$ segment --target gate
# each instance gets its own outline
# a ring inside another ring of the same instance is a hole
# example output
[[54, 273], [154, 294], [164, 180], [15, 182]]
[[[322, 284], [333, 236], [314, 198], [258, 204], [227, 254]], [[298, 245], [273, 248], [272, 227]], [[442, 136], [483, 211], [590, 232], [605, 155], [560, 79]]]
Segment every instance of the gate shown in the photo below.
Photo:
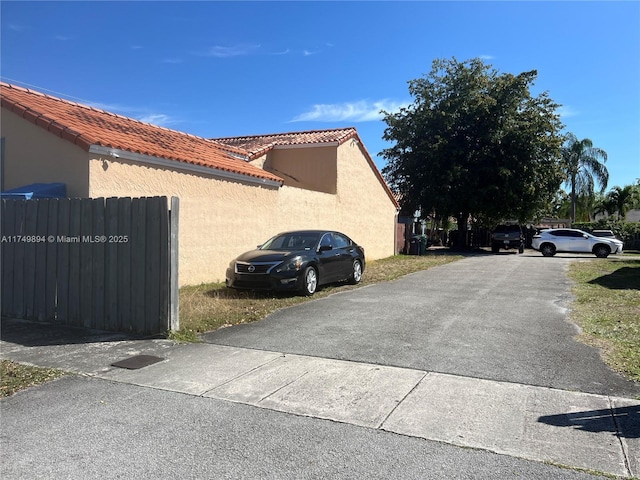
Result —
[[127, 198], [2, 200], [2, 243], [1, 312], [3, 316], [113, 331], [148, 334], [156, 334], [178, 329], [178, 226], [179, 198], [173, 197], [169, 208], [167, 196], [142, 198]]

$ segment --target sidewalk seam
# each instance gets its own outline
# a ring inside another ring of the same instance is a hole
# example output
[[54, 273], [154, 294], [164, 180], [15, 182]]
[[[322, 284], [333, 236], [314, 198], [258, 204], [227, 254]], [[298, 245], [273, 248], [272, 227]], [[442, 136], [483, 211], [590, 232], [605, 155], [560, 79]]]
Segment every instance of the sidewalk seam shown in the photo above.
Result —
[[197, 395], [198, 396], [202, 397], [208, 393], [224, 385], [226, 385], [244, 376], [254, 372], [259, 369], [281, 358], [285, 357], [285, 354], [278, 352], [273, 353], [280, 353], [280, 356], [274, 358], [268, 361], [253, 368], [231, 378]]
[[610, 412], [616, 431], [615, 435], [620, 445], [622, 453], [624, 463], [624, 467], [627, 473], [627, 477], [633, 477], [633, 473], [631, 470], [631, 464], [628, 449], [626, 443], [623, 438], [621, 430], [615, 414], [615, 408], [611, 397], [607, 396]]
[[406, 395], [399, 401], [397, 403], [375, 428], [380, 430], [387, 431], [383, 427], [384, 424], [398, 408], [406, 399], [421, 383], [431, 372], [426, 371], [423, 375], [416, 383]]
[[258, 405], [264, 400], [272, 396], [278, 392], [294, 383], [309, 373], [310, 372], [306, 371], [294, 379], [284, 385], [283, 385], [272, 392], [271, 392], [256, 402], [256, 405]]

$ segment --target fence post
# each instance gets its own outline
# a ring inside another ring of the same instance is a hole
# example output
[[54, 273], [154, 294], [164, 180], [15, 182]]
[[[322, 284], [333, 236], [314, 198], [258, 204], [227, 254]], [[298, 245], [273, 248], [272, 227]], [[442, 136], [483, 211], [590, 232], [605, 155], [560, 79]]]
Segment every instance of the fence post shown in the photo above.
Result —
[[173, 331], [179, 330], [179, 280], [178, 276], [179, 258], [179, 197], [171, 197], [170, 226], [170, 263], [169, 267], [170, 271], [170, 291], [169, 295], [170, 299], [170, 307], [169, 329]]

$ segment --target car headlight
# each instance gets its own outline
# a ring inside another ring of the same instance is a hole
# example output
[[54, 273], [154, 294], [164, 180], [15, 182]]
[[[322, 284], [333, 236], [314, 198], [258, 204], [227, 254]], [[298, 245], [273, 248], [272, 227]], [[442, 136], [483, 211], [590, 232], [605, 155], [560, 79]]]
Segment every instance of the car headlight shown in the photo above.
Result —
[[301, 269], [303, 262], [302, 257], [297, 256], [285, 262], [284, 262], [276, 268], [275, 272], [279, 273], [287, 271], [297, 271]]

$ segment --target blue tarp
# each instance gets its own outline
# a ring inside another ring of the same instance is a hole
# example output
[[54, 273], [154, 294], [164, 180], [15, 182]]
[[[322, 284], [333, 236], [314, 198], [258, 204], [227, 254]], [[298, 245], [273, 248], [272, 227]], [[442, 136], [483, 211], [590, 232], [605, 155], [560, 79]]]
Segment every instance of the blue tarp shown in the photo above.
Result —
[[6, 199], [14, 199], [59, 198], [66, 198], [66, 185], [63, 183], [35, 183], [1, 192], [1, 198]]

